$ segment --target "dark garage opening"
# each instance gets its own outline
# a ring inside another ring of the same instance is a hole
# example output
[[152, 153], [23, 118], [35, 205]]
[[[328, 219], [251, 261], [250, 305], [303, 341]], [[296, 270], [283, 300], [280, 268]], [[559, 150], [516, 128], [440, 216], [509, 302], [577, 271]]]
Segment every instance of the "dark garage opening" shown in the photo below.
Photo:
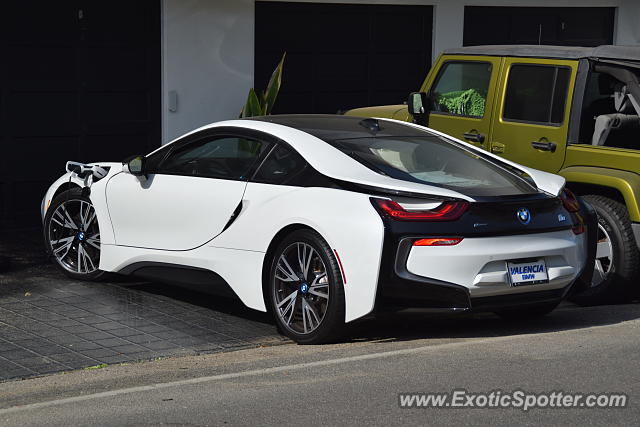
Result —
[[496, 7], [466, 6], [464, 16], [464, 31], [463, 46], [502, 44], [530, 44], [584, 46], [595, 46], [613, 43], [613, 35], [615, 11], [615, 7]]
[[113, 0], [103, 2], [84, 0], [58, 2], [50, 1], [3, 1], [0, 6], [0, 140], [0, 228], [38, 225], [40, 202], [47, 187], [62, 174], [67, 160], [89, 161], [119, 161], [130, 154], [146, 152], [160, 144], [160, 0], [133, 1]]
[[287, 52], [280, 95], [273, 113], [332, 113], [350, 108], [373, 105], [402, 103], [410, 92], [418, 89], [431, 63], [432, 29], [433, 6], [404, 6], [263, 2], [257, 1], [255, 7], [255, 84], [257, 89], [264, 90], [272, 72], [283, 53]]

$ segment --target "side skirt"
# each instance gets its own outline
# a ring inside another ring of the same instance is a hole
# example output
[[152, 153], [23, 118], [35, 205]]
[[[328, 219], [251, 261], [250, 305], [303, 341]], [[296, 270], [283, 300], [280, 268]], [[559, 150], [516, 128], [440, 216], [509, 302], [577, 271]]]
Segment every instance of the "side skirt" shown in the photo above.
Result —
[[239, 298], [236, 294], [225, 280], [215, 272], [201, 268], [168, 263], [152, 262], [145, 261], [131, 264], [118, 271], [119, 274], [130, 275], [142, 278], [148, 280], [173, 285], [180, 285], [195, 290], [207, 293], [228, 297]]

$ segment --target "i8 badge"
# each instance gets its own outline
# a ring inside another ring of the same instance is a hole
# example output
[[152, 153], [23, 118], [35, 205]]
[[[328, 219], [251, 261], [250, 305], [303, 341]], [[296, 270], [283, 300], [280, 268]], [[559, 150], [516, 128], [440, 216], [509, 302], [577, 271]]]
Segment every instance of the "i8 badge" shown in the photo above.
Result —
[[530, 223], [531, 219], [531, 215], [528, 209], [526, 208], [521, 208], [517, 211], [516, 215], [518, 219], [521, 223], [526, 225]]

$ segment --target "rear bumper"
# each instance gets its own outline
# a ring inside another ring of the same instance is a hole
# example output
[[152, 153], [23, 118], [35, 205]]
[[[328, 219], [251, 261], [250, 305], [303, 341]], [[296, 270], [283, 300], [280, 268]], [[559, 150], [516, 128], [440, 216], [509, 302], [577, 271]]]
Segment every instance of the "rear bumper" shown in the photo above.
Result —
[[[559, 302], [570, 293], [580, 277], [587, 268], [589, 255], [587, 233], [575, 237], [570, 230], [524, 235], [465, 239], [460, 245], [449, 247], [412, 247], [413, 238], [402, 239], [393, 249], [393, 266], [381, 272], [378, 289], [377, 308], [427, 308], [439, 311], [490, 311], [505, 308], [533, 305], [549, 302]], [[508, 281], [505, 261], [532, 257], [544, 257], [548, 267], [549, 283], [512, 287]], [[466, 241], [466, 247], [459, 246]]]
[[[571, 230], [564, 230], [555, 232], [493, 237], [466, 238], [456, 246], [444, 246], [420, 247], [412, 246], [414, 239], [410, 238], [401, 240], [399, 252], [407, 251], [407, 245], [409, 253], [406, 259], [406, 270], [416, 276], [433, 278], [440, 281], [458, 284], [466, 288], [471, 298], [485, 297], [508, 294], [515, 294], [563, 288], [571, 283], [577, 278], [585, 263], [585, 234], [575, 236]], [[548, 278], [548, 283], [513, 287], [510, 282], [510, 276], [507, 269], [507, 261], [518, 262], [540, 258], [545, 260]]]
[[514, 294], [501, 295], [488, 297], [472, 298], [471, 303], [473, 310], [481, 312], [486, 311], [496, 311], [509, 308], [518, 308], [547, 303], [559, 303], [571, 292], [573, 285], [571, 284], [562, 288], [543, 291], [529, 292]]

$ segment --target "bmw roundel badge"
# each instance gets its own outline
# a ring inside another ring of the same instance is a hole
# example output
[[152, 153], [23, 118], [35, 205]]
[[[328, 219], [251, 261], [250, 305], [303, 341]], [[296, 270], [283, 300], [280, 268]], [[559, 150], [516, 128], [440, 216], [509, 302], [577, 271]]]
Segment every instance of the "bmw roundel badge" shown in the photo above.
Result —
[[520, 208], [516, 213], [516, 215], [518, 219], [521, 223], [526, 225], [530, 223], [531, 219], [531, 215], [529, 210], [526, 208]]

